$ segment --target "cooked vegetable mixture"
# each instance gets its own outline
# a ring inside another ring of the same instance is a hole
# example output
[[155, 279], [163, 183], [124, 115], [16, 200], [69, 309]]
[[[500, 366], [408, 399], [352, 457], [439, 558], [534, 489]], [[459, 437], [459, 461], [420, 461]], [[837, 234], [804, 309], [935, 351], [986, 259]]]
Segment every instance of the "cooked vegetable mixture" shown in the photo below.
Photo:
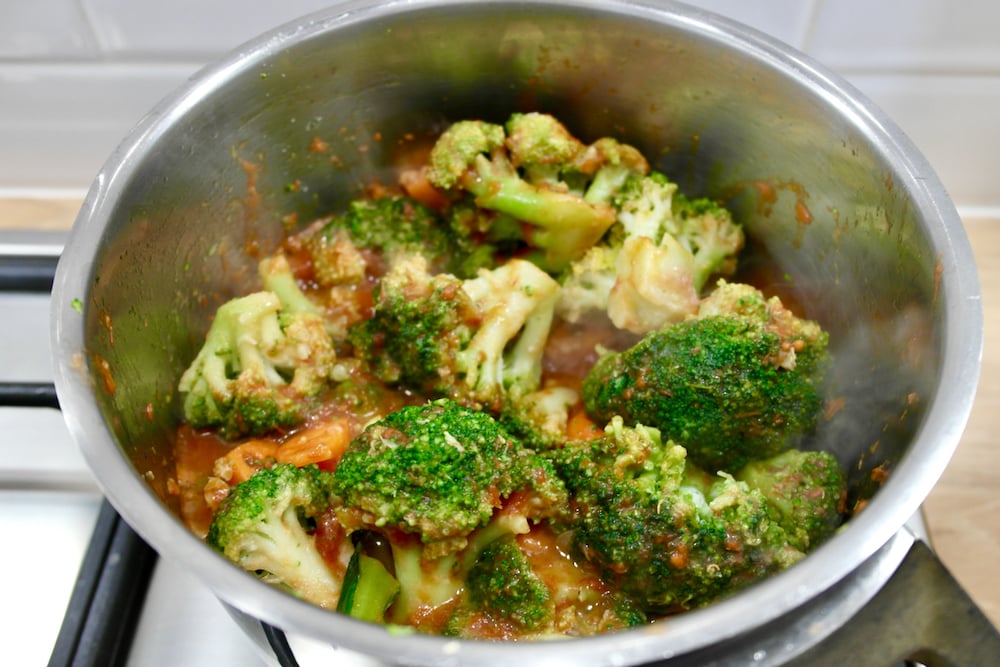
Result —
[[336, 215], [295, 232], [260, 263], [260, 290], [220, 306], [201, 349], [178, 383], [185, 417], [177, 442], [185, 520], [236, 565], [309, 601], [363, 620], [463, 638], [526, 639], [589, 635], [627, 628], [707, 604], [794, 563], [830, 536], [843, 519], [844, 474], [830, 453], [800, 450], [822, 411], [821, 386], [828, 363], [827, 334], [774, 297], [733, 279], [744, 243], [743, 230], [714, 200], [687, 198], [634, 148], [607, 137], [585, 145], [550, 115], [525, 112], [500, 125], [474, 120], [457, 122], [442, 132], [420, 168], [407, 168], [396, 184], [380, 185]]

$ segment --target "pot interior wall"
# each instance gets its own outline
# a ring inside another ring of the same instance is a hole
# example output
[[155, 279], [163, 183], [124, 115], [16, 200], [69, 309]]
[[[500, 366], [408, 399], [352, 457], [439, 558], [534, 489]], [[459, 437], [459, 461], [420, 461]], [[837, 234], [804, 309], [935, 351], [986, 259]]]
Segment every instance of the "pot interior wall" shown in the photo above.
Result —
[[864, 110], [834, 101], [818, 75], [805, 87], [787, 73], [804, 65], [722, 40], [712, 31], [673, 17], [651, 22], [645, 12], [611, 15], [596, 8], [521, 6], [515, 11], [485, 2], [473, 8], [431, 7], [403, 17], [386, 13], [359, 21], [352, 15], [289, 30], [247, 49], [247, 55], [205, 72], [192, 87], [158, 108], [159, 121], [145, 123], [117, 157], [102, 244], [85, 291], [87, 356], [97, 398], [121, 448], [164, 502], [171, 503], [172, 445], [178, 410], [175, 382], [195, 352], [217, 304], [255, 284], [256, 256], [270, 249], [285, 229], [336, 210], [375, 176], [391, 177], [385, 165], [417, 150], [449, 121], [473, 116], [501, 122], [513, 111], [539, 110], [554, 113], [587, 142], [607, 133], [636, 144], [689, 195], [722, 198], [745, 225], [752, 244], [741, 274], [789, 301], [829, 329], [838, 365], [829, 385], [830, 407], [813, 444], [834, 450], [852, 476], [851, 504], [867, 498], [899, 460], [921, 423], [923, 407], [931, 400], [942, 354], [938, 258], [925, 231], [927, 212], [914, 204], [900, 165], [887, 163], [877, 139], [861, 128]]

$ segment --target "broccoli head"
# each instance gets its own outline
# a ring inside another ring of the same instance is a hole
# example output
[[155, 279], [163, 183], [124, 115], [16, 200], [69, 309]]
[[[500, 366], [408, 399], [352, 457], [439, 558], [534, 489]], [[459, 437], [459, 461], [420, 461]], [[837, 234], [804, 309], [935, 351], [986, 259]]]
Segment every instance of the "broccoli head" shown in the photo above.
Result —
[[693, 280], [694, 265], [691, 256], [675, 238], [665, 234], [659, 244], [644, 236], [629, 237], [625, 240], [617, 254], [615, 264], [615, 280], [607, 296], [607, 314], [616, 327], [640, 334], [645, 333], [682, 320], [696, 312], [698, 305], [698, 293]]
[[279, 252], [260, 261], [258, 265], [258, 271], [264, 290], [274, 293], [281, 303], [282, 312], [316, 315], [320, 315], [321, 309], [304, 293], [292, 271], [288, 258], [283, 253]]
[[814, 548], [830, 537], [843, 520], [847, 481], [835, 457], [825, 451], [790, 450], [769, 459], [749, 463], [734, 476], [760, 492], [774, 509], [774, 516], [787, 533], [791, 545], [803, 551]]
[[621, 248], [621, 243], [614, 244], [603, 242], [592, 247], [579, 259], [571, 263], [559, 278], [561, 285], [560, 295], [556, 305], [556, 314], [570, 323], [579, 323], [592, 313], [604, 314], [608, 312], [610, 294], [617, 281], [617, 263]]
[[218, 308], [202, 347], [191, 364], [181, 376], [178, 387], [183, 399], [184, 419], [195, 428], [214, 427], [226, 437], [263, 434], [268, 431], [294, 426], [303, 420], [332, 373], [336, 355], [323, 319], [318, 314], [285, 308], [276, 292], [262, 291], [228, 301]]
[[617, 211], [615, 224], [605, 239], [568, 267], [561, 278], [563, 290], [557, 309], [560, 315], [575, 323], [591, 311], [604, 311], [617, 327], [642, 334], [682, 320], [696, 313], [701, 293], [710, 276], [731, 274], [736, 266], [736, 259], [744, 243], [742, 228], [734, 222], [728, 210], [708, 199], [689, 199], [677, 193], [677, 185], [660, 172], [642, 173], [626, 170], [620, 185], [613, 189], [612, 201]]
[[525, 244], [543, 253], [536, 261], [546, 270], [557, 272], [582, 255], [602, 237], [615, 220], [615, 211], [610, 201], [617, 186], [624, 182], [627, 174], [648, 169], [648, 165], [637, 149], [610, 139], [602, 139], [586, 147], [556, 119], [547, 114], [516, 114], [503, 126], [476, 120], [458, 121], [445, 130], [431, 149], [427, 173], [428, 180], [435, 186], [458, 197], [466, 193], [473, 195], [477, 207], [497, 212], [520, 223], [520, 235]]
[[499, 416], [500, 423], [514, 436], [529, 447], [538, 451], [560, 447], [567, 439], [567, 431], [571, 408], [579, 402], [579, 395], [577, 391], [560, 385], [551, 385], [537, 391], [512, 397], [503, 404]]
[[584, 152], [586, 147], [580, 140], [573, 136], [565, 126], [551, 115], [536, 112], [512, 114], [505, 125], [506, 135], [505, 144], [510, 154], [512, 163], [523, 172], [527, 181], [536, 185], [545, 183], [564, 188], [562, 181], [567, 171]]
[[813, 428], [822, 408], [821, 385], [828, 359], [827, 336], [815, 322], [799, 319], [782, 306], [776, 297], [766, 301], [756, 289], [723, 283], [720, 296], [708, 297], [698, 316], [647, 334], [634, 346], [624, 351], [602, 355], [583, 381], [582, 397], [589, 415], [601, 423], [618, 414], [629, 424], [645, 423], [659, 429], [664, 436], [685, 447], [692, 462], [708, 470], [737, 470], [749, 461], [768, 458], [792, 447], [798, 438]]
[[649, 164], [639, 150], [632, 146], [621, 142], [611, 137], [601, 137], [589, 146], [578, 158], [575, 165], [578, 170], [589, 177], [589, 181], [585, 187], [583, 194], [585, 200], [593, 204], [610, 204], [614, 206], [621, 190], [629, 180], [644, 177], [650, 170]]
[[513, 259], [491, 271], [481, 270], [475, 279], [460, 280], [449, 274], [432, 275], [421, 258], [415, 257], [394, 267], [379, 284], [371, 319], [357, 326], [350, 338], [358, 356], [370, 362], [383, 380], [419, 390], [433, 397], [450, 397], [472, 406], [499, 407], [508, 395], [528, 393], [538, 388], [541, 376], [541, 361], [552, 320], [559, 287], [552, 277], [525, 260]]
[[471, 532], [487, 524], [493, 515], [515, 492], [530, 499], [525, 518], [539, 520], [559, 513], [565, 507], [565, 489], [547, 461], [515, 441], [491, 415], [461, 406], [448, 398], [421, 405], [402, 408], [368, 426], [350, 445], [335, 470], [334, 488], [341, 502], [337, 512], [342, 524], [350, 530], [363, 528], [390, 529], [419, 536], [424, 545], [435, 544], [431, 552], [442, 553], [463, 549]]
[[536, 630], [552, 620], [554, 613], [552, 592], [534, 571], [525, 555], [518, 546], [513, 536], [504, 536], [486, 545], [479, 553], [465, 580], [470, 606], [474, 610], [495, 616], [499, 622], [512, 625], [516, 632], [528, 632]]
[[504, 147], [505, 132], [502, 126], [482, 121], [464, 120], [452, 124], [442, 133], [429, 156], [429, 162], [427, 168], [427, 177], [432, 184], [445, 190], [462, 187], [464, 181], [470, 177], [470, 169], [481, 155], [487, 156]]
[[404, 386], [432, 396], [450, 395], [452, 387], [460, 383], [456, 354], [468, 345], [479, 319], [479, 313], [462, 287], [462, 281], [451, 274], [431, 274], [423, 257], [415, 256], [398, 264], [382, 278], [376, 289], [372, 316], [351, 329], [348, 338], [358, 356], [371, 364], [374, 374], [385, 382]]
[[684, 448], [662, 439], [657, 430], [643, 426], [628, 427], [617, 416], [608, 426], [604, 438], [574, 442], [549, 454], [570, 492], [572, 517], [569, 524], [576, 552], [602, 569], [604, 575], [648, 612], [669, 613], [699, 607], [761, 577], [795, 563], [803, 554], [790, 545], [783, 529], [775, 522], [765, 497], [724, 473], [711, 483], [705, 474], [687, 462]]
[[368, 273], [378, 275], [385, 271], [380, 264], [391, 266], [401, 258], [414, 254], [422, 255], [436, 271], [458, 271], [469, 264], [468, 256], [472, 251], [453, 234], [447, 222], [425, 205], [408, 196], [388, 195], [374, 198], [364, 198], [351, 201], [344, 212], [331, 218], [320, 227], [303, 236], [303, 243], [310, 256], [318, 285], [326, 286], [357, 282]]
[[[345, 530], [379, 536], [388, 547], [388, 557], [379, 558], [386, 568], [370, 567], [351, 588], [375, 590], [377, 599], [391, 600], [385, 619], [429, 632], [442, 632], [446, 605], [461, 603], [462, 613], [485, 613], [502, 623], [520, 622], [522, 633], [549, 616], [543, 592], [520, 558], [498, 573], [490, 583], [487, 563], [517, 556], [509, 547], [492, 546], [495, 542], [530, 532], [533, 526], [566, 512], [566, 490], [549, 462], [516, 441], [488, 414], [466, 408], [446, 398], [419, 406], [406, 407], [375, 422], [350, 444], [334, 473], [338, 521]], [[395, 585], [386, 585], [385, 572], [390, 573]]]
[[662, 173], [653, 172], [644, 176], [630, 176], [615, 196], [615, 203], [618, 209], [618, 219], [627, 237], [642, 236], [650, 238], [658, 245], [667, 234], [674, 239], [691, 255], [693, 266], [692, 280], [695, 290], [700, 292], [712, 275], [733, 273], [735, 261], [745, 242], [742, 227], [735, 223], [729, 211], [717, 202], [708, 198], [691, 199], [677, 191], [677, 186]]
[[394, 539], [392, 545], [394, 565], [400, 584], [400, 594], [390, 611], [393, 621], [408, 624], [420, 631], [474, 639], [533, 639], [590, 635], [637, 626], [646, 622], [646, 615], [634, 600], [606, 584], [596, 567], [572, 555], [560, 544], [560, 537], [546, 524], [529, 525], [524, 514], [532, 509], [522, 496], [504, 505], [485, 526], [471, 533], [466, 549], [434, 559], [404, 540]]
[[328, 609], [336, 609], [342, 586], [339, 578], [333, 574], [317, 548], [307, 523], [330, 507], [332, 475], [314, 466], [299, 468], [289, 464], [277, 464], [270, 468], [262, 468], [245, 481], [232, 488], [214, 516], [206, 537], [207, 543], [240, 567], [313, 603]]
[[729, 210], [710, 198], [689, 199], [680, 193], [674, 200], [674, 225], [667, 229], [692, 255], [695, 269], [694, 282], [699, 291], [705, 286], [709, 278], [714, 275], [729, 275], [735, 271], [737, 258], [745, 243], [745, 237], [741, 226], [735, 223]]

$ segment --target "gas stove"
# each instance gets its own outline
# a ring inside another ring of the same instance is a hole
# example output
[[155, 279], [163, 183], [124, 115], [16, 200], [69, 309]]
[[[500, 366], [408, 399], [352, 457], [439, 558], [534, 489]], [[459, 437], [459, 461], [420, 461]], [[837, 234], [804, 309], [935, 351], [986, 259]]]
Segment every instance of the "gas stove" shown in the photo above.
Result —
[[65, 234], [4, 232], [0, 239], [0, 312], [6, 314], [0, 368], [0, 429], [6, 434], [0, 447], [0, 531], [8, 546], [0, 552], [0, 569], [6, 573], [5, 604], [0, 605], [0, 619], [7, 637], [3, 662], [10, 665], [75, 665], [196, 666], [266, 665], [264, 658], [210, 591], [173, 563], [161, 560], [124, 524], [107, 504], [63, 422], [51, 383], [53, 374], [49, 346], [49, 287]]
[[[7, 436], [0, 448], [0, 532], [11, 546], [0, 551], [0, 567], [7, 575], [6, 604], [0, 606], [0, 621], [9, 633], [4, 664], [64, 666], [224, 666], [377, 665], [376, 661], [280, 631], [226, 609], [205, 586], [176, 564], [158, 558], [107, 503], [65, 426], [51, 382], [53, 375], [49, 346], [49, 289], [66, 234], [39, 232], [0, 232], [0, 310], [8, 319], [0, 349], [0, 426]], [[702, 652], [669, 661], [670, 666], [719, 665], [838, 664], [837, 659], [875, 667], [923, 664], [909, 661], [870, 662], [872, 644], [892, 640], [871, 629], [895, 614], [939, 626], [940, 635], [927, 640], [937, 654], [959, 658], [947, 664], [980, 666], [982, 653], [962, 648], [983, 645], [1000, 650], [1000, 635], [934, 557], [921, 513], [850, 577], [794, 614], [754, 634]], [[811, 634], [830, 637], [819, 645], [840, 656], [831, 662], [814, 649], [801, 657], [796, 645]], [[881, 592], [896, 586], [920, 591], [911, 601], [904, 591], [885, 603]], [[895, 655], [922, 660], [935, 653], [912, 652]], [[914, 607], [926, 607], [918, 616], [911, 613]], [[962, 662], [967, 652], [975, 662]]]

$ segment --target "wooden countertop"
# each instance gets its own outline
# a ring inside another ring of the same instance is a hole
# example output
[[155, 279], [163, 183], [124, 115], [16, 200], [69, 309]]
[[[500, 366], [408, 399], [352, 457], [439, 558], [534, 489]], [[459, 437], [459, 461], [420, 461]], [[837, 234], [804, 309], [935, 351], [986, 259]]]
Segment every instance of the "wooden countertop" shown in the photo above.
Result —
[[[1000, 431], [1000, 347], [990, 345], [991, 340], [1000, 335], [1000, 219], [966, 219], [965, 225], [975, 253], [981, 282], [985, 320], [985, 346], [980, 384], [967, 429], [950, 464], [924, 504], [924, 511], [933, 546], [942, 561], [995, 625], [1000, 627], [1000, 579], [993, 570], [994, 559], [1000, 551], [1000, 447], [992, 442]], [[80, 204], [77, 199], [0, 199], [0, 227], [56, 230], [70, 228]]]
[[1000, 577], [993, 571], [1000, 548], [1000, 445], [994, 443], [994, 438], [1000, 438], [1000, 347], [993, 344], [1000, 335], [1000, 219], [966, 219], [965, 224], [975, 256], [980, 278], [985, 322], [984, 349], [980, 383], [967, 427], [951, 462], [924, 504], [924, 510], [934, 549], [944, 563], [995, 625], [1000, 628]]

